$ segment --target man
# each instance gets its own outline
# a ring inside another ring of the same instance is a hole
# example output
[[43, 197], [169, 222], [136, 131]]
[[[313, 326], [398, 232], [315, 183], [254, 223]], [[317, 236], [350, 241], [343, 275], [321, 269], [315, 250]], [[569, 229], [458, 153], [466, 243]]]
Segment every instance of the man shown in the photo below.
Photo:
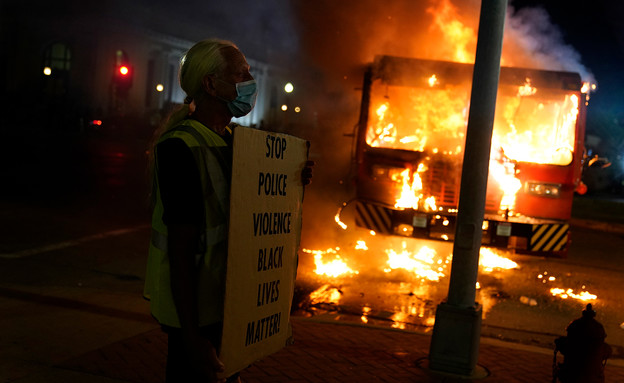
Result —
[[[220, 344], [223, 315], [223, 301], [227, 255], [227, 227], [229, 216], [229, 196], [232, 156], [232, 133], [228, 126], [232, 118], [247, 115], [255, 105], [256, 83], [249, 71], [250, 67], [244, 56], [235, 45], [227, 41], [211, 39], [202, 41], [193, 46], [182, 59], [179, 74], [180, 85], [187, 95], [184, 106], [172, 115], [162, 129], [156, 135], [154, 153], [154, 210], [152, 218], [152, 232], [145, 290], [145, 295], [150, 301], [151, 312], [168, 334], [167, 382], [196, 382], [217, 381], [216, 375], [225, 368], [216, 356]], [[311, 168], [307, 167], [302, 175], [304, 185], [310, 182]], [[239, 380], [236, 374], [227, 381]]]

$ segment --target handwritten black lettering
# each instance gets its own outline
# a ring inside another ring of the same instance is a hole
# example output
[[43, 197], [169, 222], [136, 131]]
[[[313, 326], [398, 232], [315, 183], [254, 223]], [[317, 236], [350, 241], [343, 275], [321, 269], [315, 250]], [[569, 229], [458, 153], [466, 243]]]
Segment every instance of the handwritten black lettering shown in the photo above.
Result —
[[259, 307], [271, 303], [276, 302], [279, 298], [279, 288], [280, 280], [274, 280], [276, 281], [265, 282], [258, 284], [257, 297], [257, 306]]
[[270, 135], [266, 135], [266, 149], [265, 156], [269, 158], [284, 159], [284, 153], [286, 149], [286, 139]]
[[275, 195], [286, 196], [286, 185], [287, 175], [283, 174], [271, 173], [266, 173], [260, 172], [258, 176], [258, 195], [262, 195], [260, 194], [275, 196]]
[[253, 213], [253, 218], [254, 236], [288, 234], [291, 232], [291, 224], [292, 212], [266, 212], [264, 213]]
[[245, 346], [249, 346], [279, 333], [280, 332], [281, 316], [281, 312], [254, 321], [248, 322], [246, 331]]
[[283, 267], [283, 256], [284, 246], [277, 246], [277, 247], [266, 249], [268, 248], [263, 248], [259, 249], [258, 258], [258, 267], [257, 272], [265, 271]]

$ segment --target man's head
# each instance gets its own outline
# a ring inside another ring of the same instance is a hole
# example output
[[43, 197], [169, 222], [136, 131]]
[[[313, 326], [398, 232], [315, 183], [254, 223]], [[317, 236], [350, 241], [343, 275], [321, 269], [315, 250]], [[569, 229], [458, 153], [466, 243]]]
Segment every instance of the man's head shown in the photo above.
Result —
[[249, 71], [250, 67], [244, 56], [234, 44], [228, 41], [215, 39], [208, 39], [195, 44], [182, 59], [179, 76], [182, 89], [186, 92], [189, 97], [197, 101], [205, 97], [211, 97], [222, 101], [227, 104], [231, 114], [237, 116], [247, 114], [251, 108], [245, 110], [229, 104], [236, 103], [242, 100], [250, 102], [252, 108], [255, 101], [255, 83]]

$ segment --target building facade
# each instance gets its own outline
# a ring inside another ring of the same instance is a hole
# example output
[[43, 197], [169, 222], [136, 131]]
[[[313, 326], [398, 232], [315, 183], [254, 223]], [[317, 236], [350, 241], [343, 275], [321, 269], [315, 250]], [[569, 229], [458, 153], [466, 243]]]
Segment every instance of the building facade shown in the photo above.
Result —
[[[184, 32], [192, 37], [187, 39], [155, 28], [153, 23], [132, 21], [125, 17], [116, 17], [116, 12], [106, 8], [85, 10], [78, 4], [62, 10], [50, 4], [29, 10], [34, 5], [9, 1], [3, 3], [1, 17], [1, 71], [2, 103], [6, 109], [1, 123], [7, 129], [19, 122], [25, 128], [40, 131], [82, 132], [91, 129], [104, 129], [111, 127], [126, 129], [149, 129], [158, 124], [171, 108], [182, 103], [185, 96], [178, 83], [177, 73], [180, 59], [193, 43], [207, 35], [189, 33], [187, 27]], [[259, 92], [255, 109], [247, 116], [234, 121], [247, 126], [268, 125], [279, 125], [280, 90], [288, 77], [279, 67], [248, 57], [252, 74], [257, 79]]]

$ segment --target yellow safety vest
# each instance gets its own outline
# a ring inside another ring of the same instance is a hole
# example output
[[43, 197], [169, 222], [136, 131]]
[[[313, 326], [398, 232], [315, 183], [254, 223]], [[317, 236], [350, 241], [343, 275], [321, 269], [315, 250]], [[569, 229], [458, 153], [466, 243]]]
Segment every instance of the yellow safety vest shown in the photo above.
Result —
[[[229, 177], [231, 164], [223, 152], [228, 146], [220, 136], [199, 122], [191, 119], [186, 119], [175, 128], [167, 132], [160, 138], [159, 143], [169, 138], [181, 138], [190, 149], [196, 162], [199, 172], [204, 203], [205, 226], [201, 238], [196, 259], [198, 270], [198, 282], [197, 301], [199, 327], [223, 320], [223, 302], [227, 256], [227, 234], [229, 211], [229, 196], [230, 182]], [[154, 170], [154, 182], [155, 204], [152, 217], [152, 235], [149, 248], [144, 296], [150, 301], [151, 314], [162, 324], [173, 327], [181, 327], [171, 291], [169, 258], [167, 252], [167, 236], [168, 230], [162, 219], [163, 209], [157, 175], [158, 171]]]

